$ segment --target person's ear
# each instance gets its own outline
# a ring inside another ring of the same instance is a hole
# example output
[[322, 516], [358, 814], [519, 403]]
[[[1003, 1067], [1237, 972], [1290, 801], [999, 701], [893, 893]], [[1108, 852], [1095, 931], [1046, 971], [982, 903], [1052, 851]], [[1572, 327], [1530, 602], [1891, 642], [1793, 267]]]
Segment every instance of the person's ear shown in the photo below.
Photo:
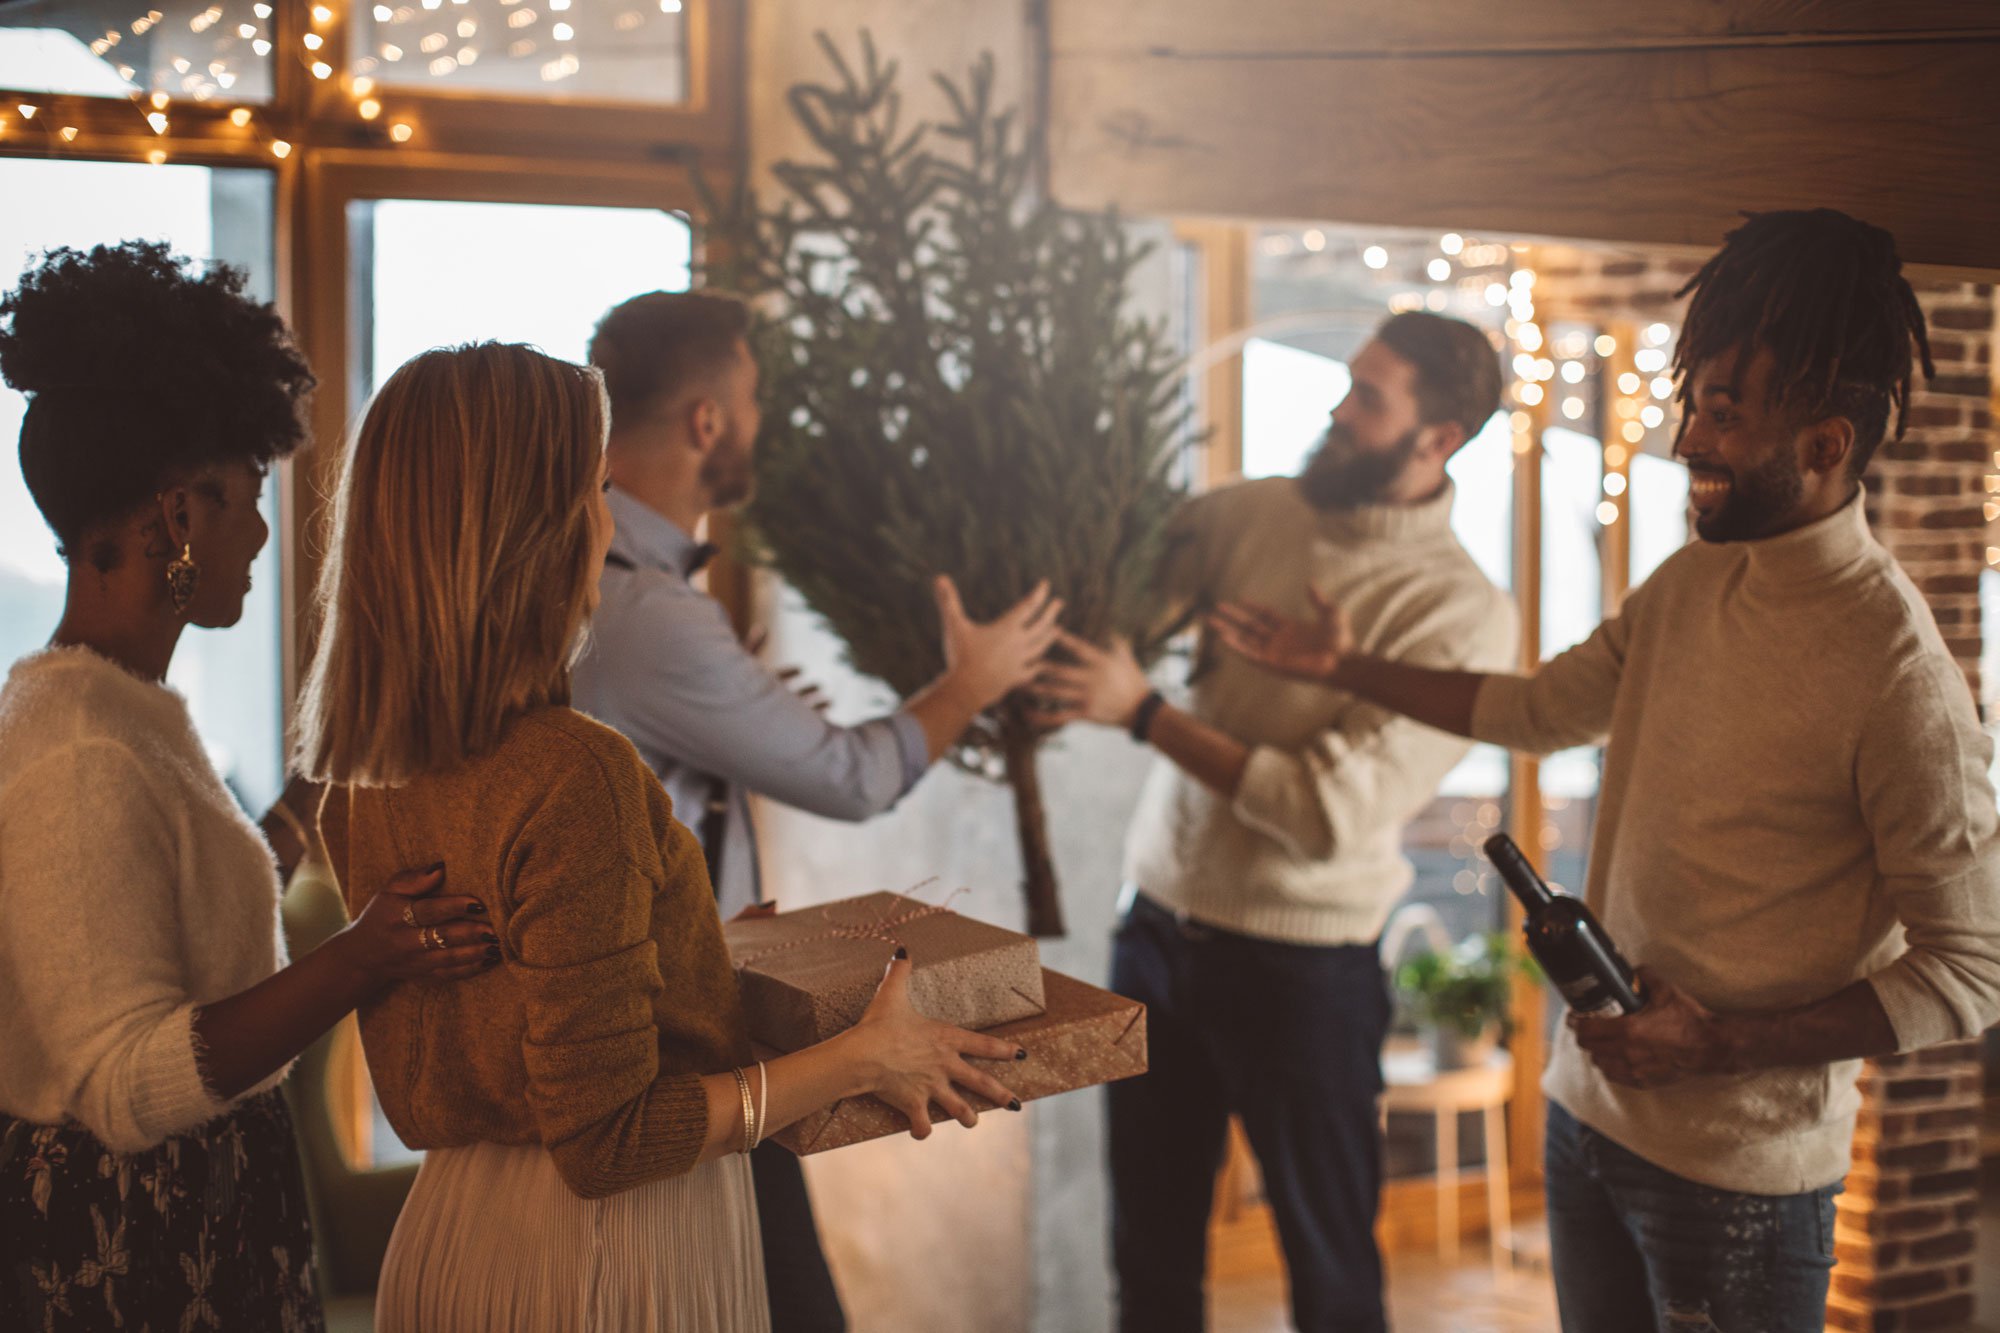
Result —
[[1805, 469], [1817, 473], [1831, 473], [1846, 466], [1855, 446], [1855, 430], [1852, 421], [1843, 415], [1832, 415], [1808, 424], [1803, 433], [1801, 463]]
[[1455, 422], [1438, 422], [1425, 427], [1419, 437], [1419, 450], [1427, 457], [1442, 462], [1449, 460], [1466, 441], [1466, 434], [1462, 426]]
[[165, 488], [155, 497], [160, 533], [176, 553], [191, 539], [193, 491], [183, 484]]
[[689, 406], [690, 435], [698, 452], [706, 457], [723, 434], [725, 422], [720, 404], [713, 397], [700, 397]]

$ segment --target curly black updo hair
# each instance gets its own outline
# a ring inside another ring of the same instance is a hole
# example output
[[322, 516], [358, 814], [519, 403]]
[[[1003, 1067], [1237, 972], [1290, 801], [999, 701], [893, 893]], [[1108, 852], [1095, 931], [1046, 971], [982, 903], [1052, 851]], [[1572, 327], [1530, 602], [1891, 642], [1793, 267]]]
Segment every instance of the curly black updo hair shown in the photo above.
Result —
[[[245, 275], [221, 262], [197, 266], [162, 242], [128, 241], [116, 245], [50, 250], [0, 302], [0, 376], [31, 399], [21, 429], [19, 457], [28, 488], [68, 559], [94, 527], [127, 514], [159, 491], [215, 465], [241, 461], [261, 467], [295, 450], [304, 438], [303, 403], [316, 381], [274, 307], [244, 296]], [[116, 559], [115, 546], [91, 553], [101, 568]]]

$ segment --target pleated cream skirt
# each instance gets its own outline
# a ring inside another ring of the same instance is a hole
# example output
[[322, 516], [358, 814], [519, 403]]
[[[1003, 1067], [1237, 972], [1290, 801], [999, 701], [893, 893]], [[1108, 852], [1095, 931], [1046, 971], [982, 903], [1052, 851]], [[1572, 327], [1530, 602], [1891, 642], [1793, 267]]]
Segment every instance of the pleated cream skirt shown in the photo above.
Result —
[[581, 1200], [562, 1183], [545, 1149], [480, 1144], [428, 1152], [389, 1243], [377, 1297], [376, 1330], [389, 1333], [768, 1333], [769, 1323], [758, 1222], [749, 1160], [740, 1153], [712, 1160], [684, 1177], [659, 1180], [601, 1200]]

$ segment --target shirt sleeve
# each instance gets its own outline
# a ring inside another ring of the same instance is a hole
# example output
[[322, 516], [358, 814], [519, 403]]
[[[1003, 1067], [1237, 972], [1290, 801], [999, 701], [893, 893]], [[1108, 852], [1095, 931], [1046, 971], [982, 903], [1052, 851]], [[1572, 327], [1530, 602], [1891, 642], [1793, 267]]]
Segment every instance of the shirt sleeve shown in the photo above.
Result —
[[[1244, 824], [1282, 843], [1295, 857], [1322, 861], [1344, 845], [1410, 819], [1434, 794], [1439, 783], [1471, 748], [1467, 741], [1358, 700], [1345, 709], [1333, 725], [1296, 750], [1260, 745], [1251, 750], [1234, 802], [1234, 812]], [[1397, 660], [1438, 668], [1471, 670], [1498, 666], [1513, 659], [1517, 633], [1512, 605], [1495, 595], [1480, 620], [1455, 619], [1396, 650]]]
[[849, 727], [831, 723], [742, 647], [720, 606], [705, 595], [677, 589], [643, 589], [623, 617], [600, 617], [595, 669], [604, 673], [600, 691], [612, 697], [615, 716], [603, 717], [642, 746], [786, 804], [829, 818], [859, 821], [891, 809], [928, 766], [928, 748], [916, 719], [900, 713]]
[[1471, 729], [1474, 740], [1539, 755], [1573, 747], [1602, 743], [1609, 733], [1631, 633], [1631, 618], [1645, 589], [1633, 593], [1620, 613], [1602, 622], [1585, 641], [1559, 654], [1530, 675], [1494, 674], [1483, 681], [1475, 700]]
[[1900, 673], [1867, 717], [1857, 755], [1857, 779], [1863, 817], [1873, 837], [1878, 879], [1904, 929], [1907, 952], [1868, 978], [1895, 1030], [1899, 1052], [1976, 1036], [2000, 1017], [2000, 840], [1996, 840], [1996, 797], [1987, 775], [1993, 745], [1978, 727], [1964, 680], [1955, 665], [1938, 653], [1927, 653]]
[[[594, 766], [582, 766], [554, 784], [548, 799], [529, 817], [516, 841], [505, 883], [512, 900], [506, 923], [508, 965], [523, 982], [526, 1021], [522, 1051], [528, 1082], [524, 1094], [563, 1183], [583, 1198], [604, 1197], [655, 1179], [686, 1174], [697, 1164], [707, 1133], [707, 1106], [699, 1075], [662, 1073], [653, 1003], [664, 984], [650, 928], [655, 885], [634, 855], [644, 815]], [[698, 853], [682, 871], [700, 873]]]
[[136, 756], [112, 741], [87, 741], [46, 756], [16, 778], [0, 802], [0, 898], [6, 921], [0, 940], [8, 981], [0, 990], [23, 1010], [21, 1027], [39, 1047], [32, 1056], [54, 1082], [52, 1101], [115, 1151], [141, 1151], [224, 1112], [228, 1103], [211, 1095], [198, 1070], [193, 1020], [197, 1004], [189, 994], [179, 945], [184, 932], [176, 873], [181, 857], [172, 821]]

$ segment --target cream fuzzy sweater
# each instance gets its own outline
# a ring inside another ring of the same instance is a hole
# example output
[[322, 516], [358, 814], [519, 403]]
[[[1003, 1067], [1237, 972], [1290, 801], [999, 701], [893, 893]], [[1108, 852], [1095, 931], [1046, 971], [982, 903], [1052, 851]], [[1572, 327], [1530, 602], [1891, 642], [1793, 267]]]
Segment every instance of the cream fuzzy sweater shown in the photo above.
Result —
[[[284, 965], [275, 863], [268, 846], [225, 787], [203, 749], [181, 694], [139, 678], [84, 648], [62, 648], [30, 655], [15, 663], [0, 693], [0, 1038], [0, 1111], [40, 1124], [77, 1120], [115, 1150], [143, 1150], [229, 1110], [204, 1087], [197, 1068], [192, 1018], [196, 1008], [248, 988]], [[282, 1071], [245, 1093], [246, 1097], [277, 1084]]]
[[[1527, 677], [1493, 677], [1478, 694], [1473, 731], [1486, 741], [1540, 753], [1608, 739], [1585, 898], [1624, 952], [1717, 1011], [1789, 1007], [1821, 999], [1862, 978], [1874, 987], [1903, 1051], [1976, 1035], [2000, 1016], [2000, 844], [1987, 768], [1992, 756], [1967, 687], [1914, 586], [1868, 531], [1859, 498], [1826, 520], [1763, 542], [1691, 545], [1672, 557], [1588, 640]], [[1580, 1120], [1663, 1169], [1714, 1187], [1773, 1196], [1820, 1188], [1841, 1178], [1849, 1165], [1858, 1061], [1698, 1078], [1648, 1092], [1610, 1085], [1560, 1026], [1544, 1090]]]
[[[1404, 826], [1427, 802], [1470, 745], [1321, 685], [1282, 679], [1207, 644], [1193, 674], [1191, 712], [1252, 748], [1237, 795], [1231, 802], [1162, 758], [1144, 787], [1127, 839], [1125, 876], [1149, 896], [1206, 923], [1261, 938], [1317, 945], [1374, 942], [1413, 874], [1401, 847]], [[1172, 578], [1179, 593], [1202, 605], [1248, 599], [1298, 617], [1311, 615], [1310, 586], [1350, 613], [1362, 651], [1436, 667], [1505, 671], [1515, 663], [1514, 610], [1460, 545], [1450, 528], [1453, 488], [1424, 504], [1323, 512], [1309, 506], [1290, 477], [1227, 486], [1191, 501], [1176, 518]]]

